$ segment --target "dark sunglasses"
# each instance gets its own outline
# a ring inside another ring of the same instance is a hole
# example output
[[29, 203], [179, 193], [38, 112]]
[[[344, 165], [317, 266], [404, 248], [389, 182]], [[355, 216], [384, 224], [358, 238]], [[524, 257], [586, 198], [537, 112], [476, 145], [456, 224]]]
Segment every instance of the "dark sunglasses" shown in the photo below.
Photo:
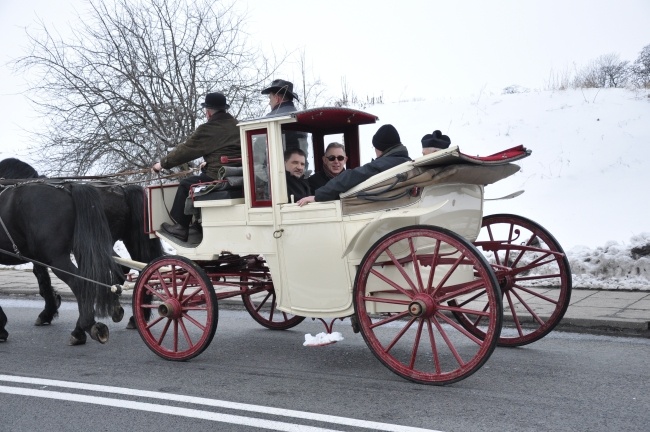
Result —
[[346, 160], [345, 159], [345, 156], [344, 156], [338, 155], [340, 156], [327, 156], [326, 158], [331, 162], [335, 160], [342, 161]]

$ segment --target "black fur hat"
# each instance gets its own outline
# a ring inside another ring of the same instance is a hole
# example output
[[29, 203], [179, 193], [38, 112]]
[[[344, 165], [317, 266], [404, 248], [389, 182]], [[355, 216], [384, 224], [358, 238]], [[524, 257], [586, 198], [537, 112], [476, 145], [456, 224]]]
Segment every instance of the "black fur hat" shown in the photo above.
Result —
[[380, 127], [375, 134], [372, 139], [372, 143], [375, 148], [379, 150], [384, 151], [396, 145], [401, 144], [401, 140], [399, 135], [395, 127], [389, 124], [387, 124]]
[[451, 143], [450, 137], [442, 134], [440, 130], [436, 130], [431, 134], [427, 134], [421, 139], [422, 147], [425, 148], [433, 148], [444, 149], [448, 148]]

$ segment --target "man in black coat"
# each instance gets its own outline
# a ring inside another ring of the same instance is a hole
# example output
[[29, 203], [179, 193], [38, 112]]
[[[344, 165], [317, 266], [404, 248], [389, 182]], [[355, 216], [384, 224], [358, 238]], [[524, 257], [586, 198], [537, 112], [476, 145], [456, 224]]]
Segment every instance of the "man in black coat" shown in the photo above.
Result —
[[372, 141], [377, 158], [366, 164], [358, 168], [346, 170], [315, 191], [315, 195], [306, 197], [297, 202], [301, 206], [315, 201], [319, 202], [323, 201], [338, 200], [340, 194], [350, 189], [368, 179], [374, 175], [411, 160], [408, 153], [408, 150], [401, 142], [400, 136], [394, 126], [389, 124], [381, 126], [373, 137]]
[[306, 156], [304, 152], [297, 148], [286, 150], [284, 154], [287, 188], [289, 202], [295, 202], [311, 194], [307, 180], [303, 177], [306, 163]]
[[314, 193], [319, 188], [323, 186], [333, 178], [337, 176], [345, 170], [345, 165], [348, 159], [345, 151], [345, 147], [343, 144], [336, 142], [331, 142], [326, 148], [324, 156], [322, 158], [322, 171], [317, 172], [308, 178], [308, 181], [311, 189]]
[[[294, 100], [299, 101], [298, 95], [293, 90], [293, 86], [292, 82], [280, 79], [276, 79], [267, 87], [260, 92], [269, 96], [269, 103], [271, 110], [266, 116], [272, 116], [285, 114], [297, 111]], [[301, 148], [306, 155], [308, 146], [307, 142], [308, 136], [306, 132], [292, 131], [283, 132], [283, 138], [286, 149]]]
[[[229, 106], [224, 95], [220, 93], [208, 93], [205, 98], [205, 102], [201, 104], [205, 111], [207, 122], [199, 126], [195, 131], [185, 142], [178, 145], [168, 154], [152, 166], [153, 171], [158, 172], [163, 168], [169, 169], [198, 158], [202, 156], [206, 163], [200, 175], [187, 177], [180, 181], [170, 214], [175, 223], [174, 225], [163, 223], [160, 229], [183, 241], [187, 241], [192, 215], [185, 215], [185, 203], [192, 185], [201, 182], [210, 182], [218, 179], [218, 172], [222, 165], [221, 156], [226, 156], [230, 158], [241, 158], [241, 148], [239, 130], [236, 119], [227, 112]], [[241, 165], [241, 162], [224, 164], [227, 165]]]
[[298, 111], [295, 106], [293, 100], [299, 101], [297, 94], [293, 92], [293, 84], [288, 81], [280, 79], [276, 79], [267, 87], [261, 91], [262, 95], [269, 95], [269, 103], [271, 110], [266, 116], [270, 116]]

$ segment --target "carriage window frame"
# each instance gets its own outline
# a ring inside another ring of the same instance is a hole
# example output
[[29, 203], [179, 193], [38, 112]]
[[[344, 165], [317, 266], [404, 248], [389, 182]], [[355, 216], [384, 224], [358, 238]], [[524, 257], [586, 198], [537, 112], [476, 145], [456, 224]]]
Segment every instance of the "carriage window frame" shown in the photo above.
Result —
[[[266, 128], [252, 130], [246, 131], [247, 151], [248, 156], [249, 189], [251, 200], [251, 208], [272, 207], [271, 177], [270, 174], [268, 136], [268, 132]], [[266, 162], [266, 174], [268, 181], [266, 189], [268, 196], [259, 196], [257, 186], [260, 184], [256, 175], [255, 163], [256, 157], [260, 155], [253, 146], [254, 138], [261, 138], [262, 136], [265, 141], [263, 162]]]

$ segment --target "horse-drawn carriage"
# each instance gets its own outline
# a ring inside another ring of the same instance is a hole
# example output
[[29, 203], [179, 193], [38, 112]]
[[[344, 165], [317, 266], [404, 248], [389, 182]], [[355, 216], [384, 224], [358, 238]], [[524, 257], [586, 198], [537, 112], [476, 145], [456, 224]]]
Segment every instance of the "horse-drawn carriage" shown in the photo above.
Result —
[[484, 186], [514, 174], [520, 168], [512, 162], [531, 154], [521, 146], [487, 157], [468, 157], [455, 146], [408, 162], [377, 175], [341, 195], [340, 200], [298, 206], [287, 193], [283, 153], [288, 136], [300, 136], [298, 145], [308, 153], [308, 169], [320, 171], [326, 141], [345, 140], [349, 169], [360, 165], [359, 126], [376, 122], [376, 116], [346, 108], [322, 108], [240, 122], [243, 162], [240, 181], [220, 180], [212, 193], [191, 196], [192, 207], [201, 224], [184, 243], [156, 229], [170, 220], [167, 207], [173, 200], [176, 184], [148, 186], [148, 229], [152, 236], [160, 236], [173, 245], [178, 255], [164, 256], [145, 264], [120, 258], [119, 263], [141, 270], [133, 291], [133, 312], [136, 325], [146, 345], [159, 356], [171, 360], [186, 360], [198, 355], [211, 343], [217, 327], [219, 300], [238, 297], [255, 321], [270, 329], [284, 330], [298, 325], [306, 316], [322, 320], [330, 332], [335, 319], [349, 317], [354, 332], [360, 332], [374, 355], [393, 372], [407, 379], [426, 384], [448, 384], [469, 376], [485, 363], [497, 345], [516, 346], [532, 343], [549, 333], [561, 319], [570, 301], [571, 273], [564, 252], [553, 236], [535, 222], [515, 215], [483, 216]]

